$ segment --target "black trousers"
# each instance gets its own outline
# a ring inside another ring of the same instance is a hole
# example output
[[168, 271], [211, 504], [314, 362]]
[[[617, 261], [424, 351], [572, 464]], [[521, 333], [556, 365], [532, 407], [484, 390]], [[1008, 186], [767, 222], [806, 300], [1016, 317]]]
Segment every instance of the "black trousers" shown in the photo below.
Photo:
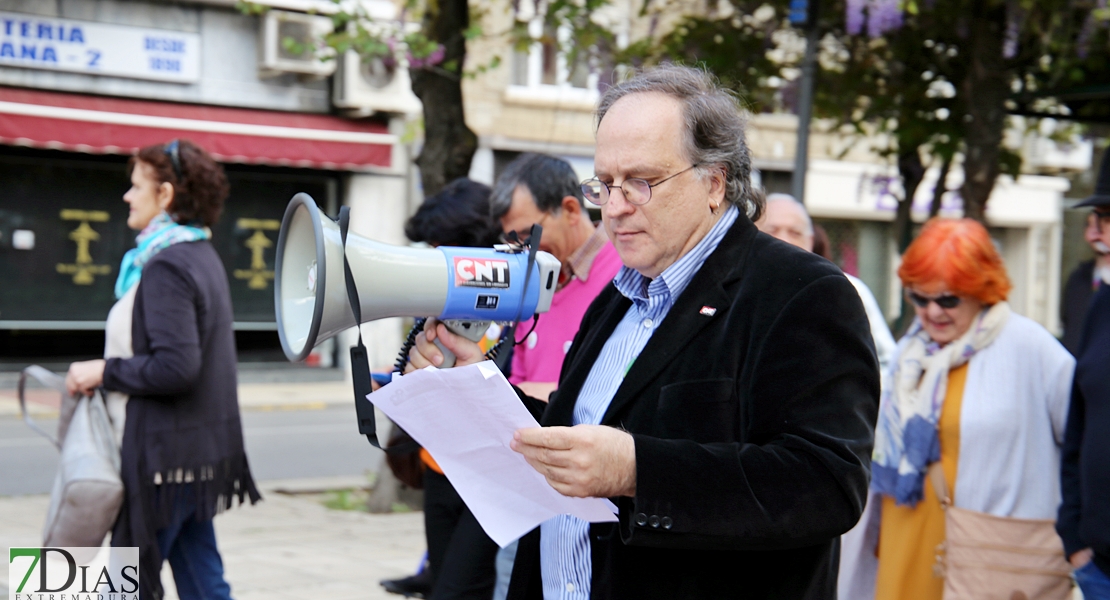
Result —
[[424, 474], [424, 506], [425, 528], [430, 571], [433, 582], [432, 600], [490, 600], [496, 583], [495, 560], [499, 548], [485, 533], [447, 478], [429, 469]]

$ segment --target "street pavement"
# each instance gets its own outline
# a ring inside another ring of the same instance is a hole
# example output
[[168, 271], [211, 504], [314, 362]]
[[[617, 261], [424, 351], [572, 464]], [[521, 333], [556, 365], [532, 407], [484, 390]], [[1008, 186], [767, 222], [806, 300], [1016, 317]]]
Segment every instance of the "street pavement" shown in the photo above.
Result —
[[[402, 577], [413, 573], [425, 548], [422, 512], [378, 514], [324, 508], [317, 492], [366, 486], [366, 477], [354, 476], [268, 481], [259, 482], [265, 499], [256, 505], [231, 509], [215, 518], [217, 537], [234, 598], [241, 600], [274, 600], [311, 597], [369, 600], [401, 598], [384, 592], [377, 582], [382, 579]], [[243, 410], [303, 410], [352, 403], [350, 384], [342, 382], [285, 383], [241, 383], [238, 393]], [[0, 547], [38, 547], [50, 497], [44, 495], [0, 497]], [[57, 416], [58, 395], [46, 390], [28, 390], [29, 411], [38, 419]], [[18, 414], [15, 389], [0, 389], [0, 416]], [[177, 598], [168, 565], [162, 574], [168, 600]], [[0, 569], [0, 597], [8, 596], [7, 569]]]
[[[253, 506], [234, 508], [218, 516], [214, 522], [220, 549], [233, 596], [239, 600], [280, 600], [311, 597], [338, 600], [374, 600], [400, 597], [386, 593], [377, 582], [382, 579], [402, 577], [413, 572], [424, 550], [423, 515], [419, 512], [380, 515], [324, 508], [317, 497], [285, 494], [275, 490], [344, 487], [352, 482], [337, 480], [298, 480], [263, 484], [263, 501]], [[49, 499], [46, 495], [0, 497], [0, 548], [40, 546], [41, 530]], [[178, 599], [168, 564], [161, 575], [169, 600]], [[7, 597], [9, 584], [7, 569], [0, 569], [0, 597]]]

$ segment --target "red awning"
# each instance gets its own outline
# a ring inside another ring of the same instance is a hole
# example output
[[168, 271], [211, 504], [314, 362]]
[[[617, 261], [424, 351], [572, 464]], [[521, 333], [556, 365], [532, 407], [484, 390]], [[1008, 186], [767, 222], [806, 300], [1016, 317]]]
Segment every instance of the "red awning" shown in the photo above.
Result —
[[131, 154], [143, 146], [162, 143], [175, 138], [187, 138], [204, 148], [221, 162], [259, 164], [343, 170], [372, 166], [389, 168], [396, 137], [388, 133], [385, 123], [369, 121], [353, 121], [332, 116], [132, 100], [0, 87], [0, 144], [69, 150], [90, 153]]

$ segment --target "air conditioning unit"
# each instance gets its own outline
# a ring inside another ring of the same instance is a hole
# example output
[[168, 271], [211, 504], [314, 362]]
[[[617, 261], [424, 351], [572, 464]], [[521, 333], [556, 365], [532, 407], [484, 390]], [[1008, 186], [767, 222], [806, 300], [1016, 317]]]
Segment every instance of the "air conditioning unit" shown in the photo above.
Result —
[[337, 70], [333, 79], [333, 105], [347, 113], [362, 116], [368, 116], [375, 113], [411, 114], [420, 112], [422, 108], [420, 101], [412, 92], [408, 68], [406, 64], [377, 59], [363, 62], [355, 51], [348, 51], [339, 57]]
[[[332, 74], [336, 68], [336, 61], [328, 58], [327, 52], [321, 52], [319, 45], [323, 37], [333, 31], [333, 25], [331, 17], [276, 10], [269, 10], [261, 17], [260, 46], [260, 74], [265, 77], [275, 76], [285, 73], [297, 73], [321, 78]], [[291, 48], [287, 43], [288, 38], [293, 40], [298, 47]]]

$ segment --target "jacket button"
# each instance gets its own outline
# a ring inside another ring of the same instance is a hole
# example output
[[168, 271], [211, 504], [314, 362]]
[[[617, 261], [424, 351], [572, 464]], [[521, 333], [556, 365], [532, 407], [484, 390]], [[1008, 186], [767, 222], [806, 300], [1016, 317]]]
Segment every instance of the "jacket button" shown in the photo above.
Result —
[[652, 528], [658, 528], [660, 525], [660, 518], [655, 515], [651, 515], [648, 520], [649, 523]]
[[640, 526], [646, 525], [647, 521], [647, 516], [643, 513], [637, 513], [635, 516], [635, 523]]
[[661, 520], [662, 527], [667, 530], [671, 529], [673, 525], [673, 521], [670, 517], [664, 516]]

